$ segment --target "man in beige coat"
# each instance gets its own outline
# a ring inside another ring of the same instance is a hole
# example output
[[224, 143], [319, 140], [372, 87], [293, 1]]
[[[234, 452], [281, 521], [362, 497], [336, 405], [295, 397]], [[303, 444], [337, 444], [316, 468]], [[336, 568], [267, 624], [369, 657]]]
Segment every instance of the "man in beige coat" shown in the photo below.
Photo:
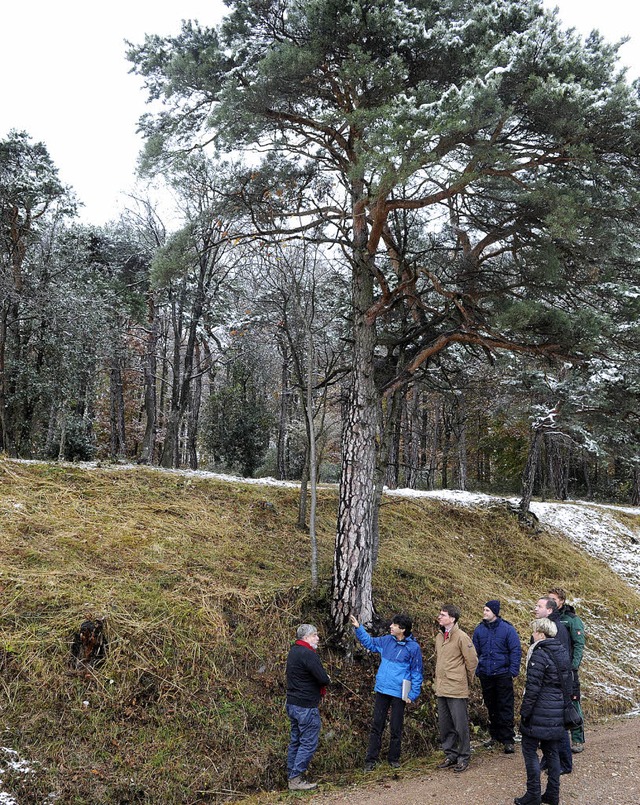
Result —
[[446, 757], [438, 767], [444, 769], [452, 767], [455, 772], [463, 772], [468, 768], [471, 752], [468, 713], [469, 688], [472, 683], [478, 660], [472, 639], [456, 625], [461, 613], [458, 607], [450, 604], [443, 606], [438, 617], [440, 631], [435, 640], [436, 655], [435, 688], [441, 745]]

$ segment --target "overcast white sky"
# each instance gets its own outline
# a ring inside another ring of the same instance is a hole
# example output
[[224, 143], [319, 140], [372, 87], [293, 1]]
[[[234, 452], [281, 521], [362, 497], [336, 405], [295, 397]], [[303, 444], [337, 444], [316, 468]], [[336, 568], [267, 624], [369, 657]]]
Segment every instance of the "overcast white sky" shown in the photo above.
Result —
[[[0, 16], [0, 138], [4, 138], [10, 129], [26, 130], [34, 140], [45, 142], [63, 182], [72, 186], [85, 206], [81, 219], [98, 225], [115, 218], [127, 201], [123, 194], [133, 187], [136, 161], [143, 142], [135, 133], [137, 120], [145, 110], [145, 96], [138, 78], [128, 74], [124, 40], [141, 43], [146, 32], [164, 35], [178, 33], [182, 19], [198, 19], [202, 24], [217, 25], [226, 9], [220, 0], [115, 0], [101, 4], [85, 0], [26, 0], [4, 4]], [[562, 20], [585, 34], [598, 27], [609, 41], [631, 36], [621, 53], [632, 77], [640, 76], [640, 5], [632, 0], [544, 0], [549, 7], [559, 6]]]

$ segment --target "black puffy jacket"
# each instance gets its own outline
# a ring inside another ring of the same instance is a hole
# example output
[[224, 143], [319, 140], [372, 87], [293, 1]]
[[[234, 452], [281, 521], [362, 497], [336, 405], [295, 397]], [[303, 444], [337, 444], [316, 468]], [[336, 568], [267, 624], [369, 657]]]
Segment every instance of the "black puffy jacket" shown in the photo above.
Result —
[[565, 732], [563, 715], [565, 699], [562, 682], [556, 667], [556, 661], [562, 674], [566, 679], [571, 673], [570, 657], [558, 637], [540, 640], [533, 650], [527, 665], [526, 685], [521, 706], [521, 734], [544, 740], [552, 740], [561, 739]]

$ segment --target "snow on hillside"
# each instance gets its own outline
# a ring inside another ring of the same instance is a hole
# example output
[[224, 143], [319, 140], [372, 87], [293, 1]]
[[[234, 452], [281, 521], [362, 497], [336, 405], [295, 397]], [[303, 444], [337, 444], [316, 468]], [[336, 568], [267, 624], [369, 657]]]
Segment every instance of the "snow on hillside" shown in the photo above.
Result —
[[[532, 502], [531, 509], [543, 526], [568, 538], [587, 553], [606, 562], [615, 572], [636, 589], [640, 591], [640, 508], [607, 505], [576, 501], [559, 503], [546, 503]], [[483, 494], [451, 490], [442, 490], [426, 492], [406, 489], [385, 490], [387, 494], [405, 497], [427, 497], [463, 506], [486, 506], [502, 502], [508, 502], [515, 505], [519, 502], [518, 498], [504, 499]], [[615, 512], [639, 516], [635, 529], [624, 526], [615, 516]]]
[[[531, 509], [542, 525], [567, 537], [587, 553], [606, 562], [615, 572], [636, 589], [640, 591], [640, 507], [627, 507], [578, 501], [569, 501], [560, 503], [546, 503], [532, 502]], [[385, 489], [385, 494], [403, 497], [424, 497], [443, 501], [462, 506], [486, 506], [508, 502], [517, 506], [519, 499], [493, 496], [481, 493], [452, 490], [423, 491], [408, 489]], [[256, 485], [296, 488], [298, 483], [270, 478], [248, 478], [199, 470], [174, 470], [154, 467], [148, 469], [182, 476], [210, 478], [229, 482]], [[616, 512], [638, 516], [638, 522], [634, 529], [624, 526], [615, 516]], [[110, 470], [139, 470], [139, 465], [123, 464], [108, 464], [103, 467]], [[88, 462], [69, 466], [89, 468], [100, 468], [100, 462]], [[38, 461], [16, 460], [22, 463], [43, 463]]]
[[[531, 509], [543, 526], [568, 538], [586, 552], [606, 563], [631, 586], [640, 591], [640, 508], [634, 508], [575, 501], [560, 503], [531, 503]], [[636, 699], [637, 681], [634, 673], [627, 672], [604, 656], [590, 658], [586, 672], [591, 687], [600, 689], [603, 695], [614, 695], [628, 701], [630, 710], [626, 715], [637, 715], [640, 711], [640, 705]], [[596, 611], [592, 612], [581, 601], [581, 613], [589, 625], [589, 631], [592, 635], [609, 639], [624, 653], [631, 668], [640, 667], [640, 630], [631, 629], [625, 624], [604, 624]], [[444, 501], [459, 506], [488, 506], [508, 502], [515, 505], [519, 502], [517, 498], [505, 498], [456, 490], [421, 491], [408, 489], [385, 490], [385, 494], [402, 497], [421, 497]], [[299, 487], [297, 483], [268, 478], [250, 479], [210, 472], [153, 468], [157, 471], [189, 477], [203, 477], [231, 482], [266, 486]], [[31, 764], [19, 758], [15, 750], [0, 746], [0, 787], [3, 775], [9, 768], [23, 774], [34, 773]], [[638, 515], [637, 523], [633, 529], [624, 525], [615, 517], [616, 513]], [[17, 805], [16, 800], [9, 794], [0, 790], [0, 805]], [[138, 470], [137, 465], [105, 465], [108, 470]], [[100, 464], [93, 462], [80, 465], [85, 468], [99, 468]], [[604, 679], [616, 679], [616, 683], [603, 683]], [[48, 801], [55, 801], [55, 794], [51, 794]], [[36, 461], [24, 461], [23, 463], [43, 463]]]
[[[565, 536], [589, 554], [604, 561], [619, 575], [632, 586], [640, 592], [640, 507], [627, 507], [578, 501], [569, 501], [560, 503], [546, 503], [532, 502], [531, 509], [543, 526]], [[424, 497], [443, 501], [462, 506], [486, 506], [509, 502], [514, 505], [518, 505], [519, 499], [493, 496], [481, 493], [452, 490], [423, 491], [408, 489], [385, 489], [385, 494], [403, 497]], [[300, 485], [295, 482], [278, 480], [271, 477], [257, 478], [248, 478], [199, 470], [179, 470], [154, 467], [155, 471], [189, 477], [211, 478], [228, 482], [256, 485], [296, 488]], [[615, 512], [639, 516], [637, 524], [632, 530], [615, 518]], [[108, 464], [103, 467], [109, 470], [139, 470], [139, 465], [123, 464]], [[101, 468], [100, 462], [68, 464], [74, 467]], [[34, 460], [15, 460], [21, 463], [44, 463]]]
[[[34, 773], [33, 764], [19, 757], [18, 753], [14, 750], [9, 748], [0, 746], [0, 785], [2, 785], [2, 778], [5, 773], [10, 770], [18, 774], [25, 775]], [[16, 800], [9, 794], [0, 790], [0, 805], [17, 805]]]

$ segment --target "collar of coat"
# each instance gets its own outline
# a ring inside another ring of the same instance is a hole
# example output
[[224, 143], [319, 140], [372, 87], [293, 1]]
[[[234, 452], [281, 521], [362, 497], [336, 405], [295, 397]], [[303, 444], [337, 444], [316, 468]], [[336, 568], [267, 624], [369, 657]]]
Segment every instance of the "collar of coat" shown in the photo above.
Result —
[[294, 645], [299, 645], [309, 649], [315, 652], [317, 650], [316, 649], [305, 641], [303, 640], [296, 640]]

